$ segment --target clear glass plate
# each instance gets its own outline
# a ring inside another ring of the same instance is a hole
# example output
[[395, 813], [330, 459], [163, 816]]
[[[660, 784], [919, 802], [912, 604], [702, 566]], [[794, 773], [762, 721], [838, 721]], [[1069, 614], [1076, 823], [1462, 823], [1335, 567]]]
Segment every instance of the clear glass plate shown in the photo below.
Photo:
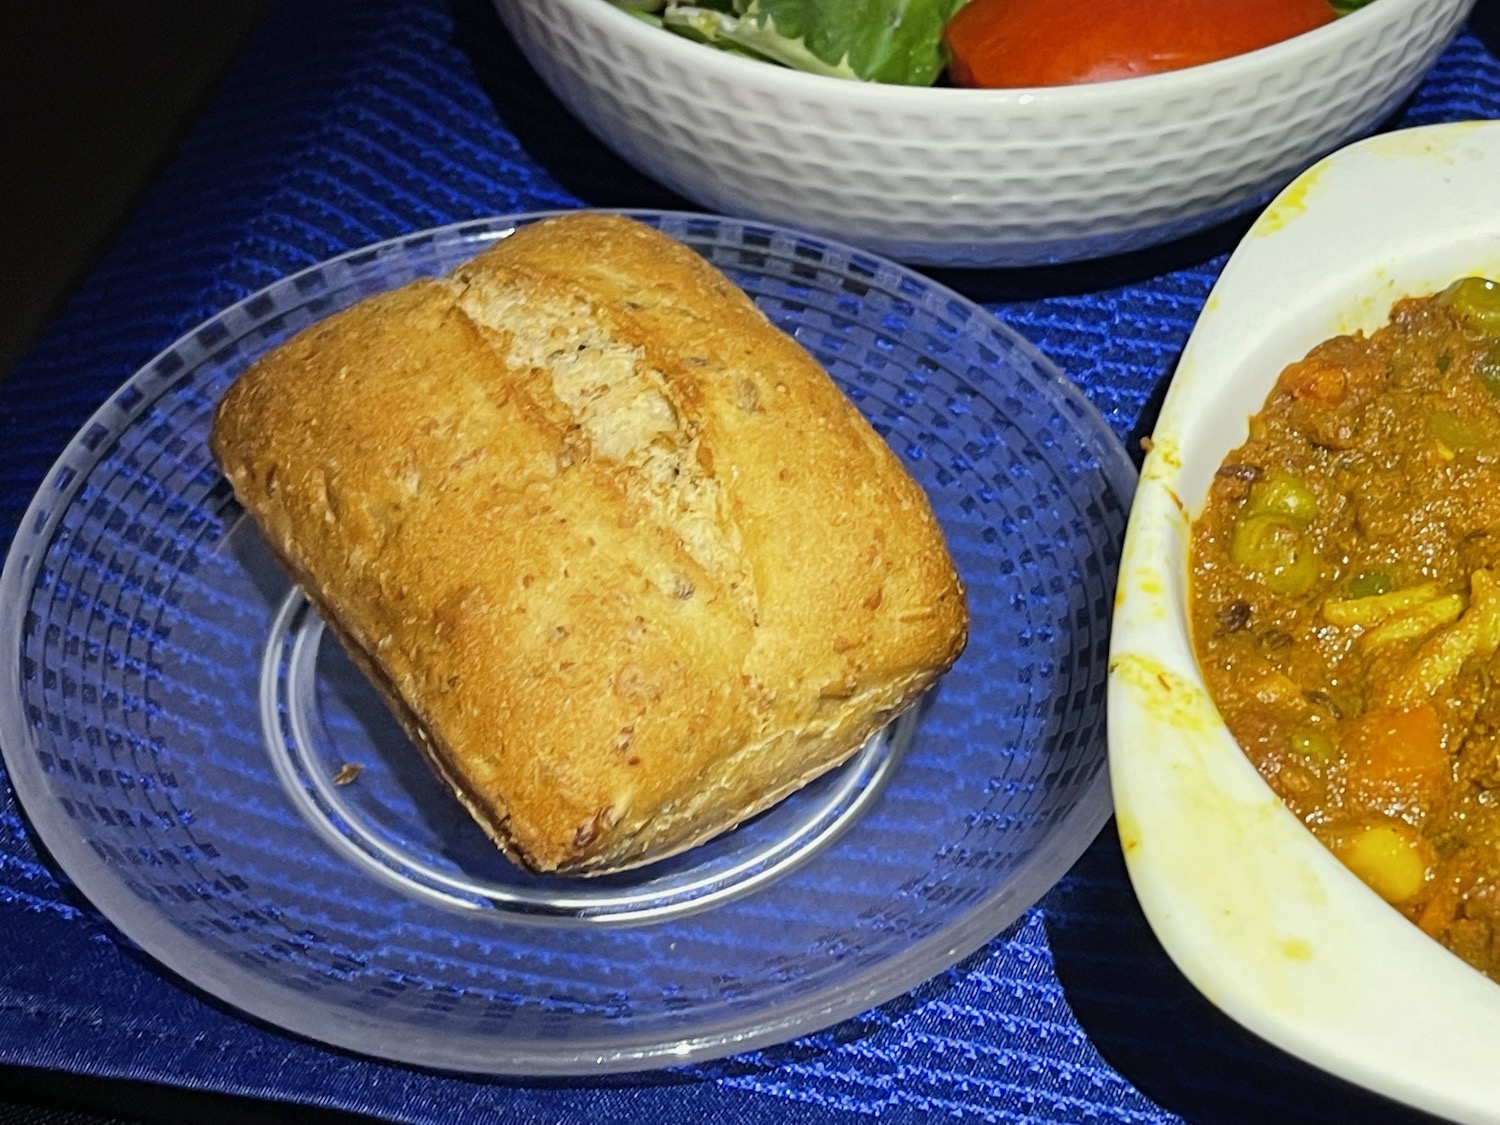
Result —
[[886, 260], [762, 224], [683, 214], [637, 214], [712, 259], [827, 367], [928, 491], [969, 591], [973, 630], [966, 654], [922, 704], [847, 764], [741, 828], [682, 857], [604, 880], [539, 879], [512, 869], [428, 773], [375, 696], [273, 562], [204, 447], [215, 401], [246, 364], [298, 330], [368, 295], [452, 267], [537, 215], [471, 222], [386, 242], [303, 271], [223, 312], [156, 357], [102, 408], [62, 455], [27, 513], [0, 577], [0, 740], [14, 786], [41, 840], [85, 895], [141, 948], [205, 991], [275, 1025], [344, 1048], [403, 1062], [471, 1072], [541, 1075], [636, 1069], [737, 1052], [822, 1027], [900, 994], [977, 948], [1037, 900], [1084, 850], [1109, 813], [1103, 731], [1108, 636], [1117, 564], [1135, 474], [1122, 448], [1084, 398], [1034, 349], [976, 305]]

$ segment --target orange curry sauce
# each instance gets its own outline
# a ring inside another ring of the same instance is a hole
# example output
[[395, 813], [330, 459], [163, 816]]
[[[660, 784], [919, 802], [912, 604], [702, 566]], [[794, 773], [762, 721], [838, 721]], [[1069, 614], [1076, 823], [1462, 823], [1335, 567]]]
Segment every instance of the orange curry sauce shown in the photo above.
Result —
[[1284, 371], [1242, 444], [1219, 469], [1192, 538], [1194, 640], [1200, 664], [1225, 721], [1261, 774], [1325, 845], [1388, 902], [1469, 963], [1500, 981], [1500, 432], [1500, 285], [1470, 277], [1431, 297], [1402, 300], [1379, 332], [1329, 339]]

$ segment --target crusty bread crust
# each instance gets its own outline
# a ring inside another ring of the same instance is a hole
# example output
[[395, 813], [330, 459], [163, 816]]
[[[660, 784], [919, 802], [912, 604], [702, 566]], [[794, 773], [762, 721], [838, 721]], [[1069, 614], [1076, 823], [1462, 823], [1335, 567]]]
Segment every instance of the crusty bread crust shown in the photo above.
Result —
[[522, 228], [449, 276], [373, 297], [308, 329], [249, 368], [219, 404], [210, 444], [243, 505], [438, 772], [506, 854], [533, 871], [599, 873], [659, 859], [732, 827], [838, 763], [918, 696], [959, 656], [968, 633], [964, 593], [924, 494], [815, 361], [702, 258], [653, 229], [625, 218], [584, 212]]

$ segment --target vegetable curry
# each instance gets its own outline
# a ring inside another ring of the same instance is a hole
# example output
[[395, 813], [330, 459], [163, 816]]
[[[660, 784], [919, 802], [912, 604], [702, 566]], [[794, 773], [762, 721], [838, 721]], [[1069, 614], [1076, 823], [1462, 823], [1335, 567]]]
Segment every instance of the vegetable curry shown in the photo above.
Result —
[[1193, 527], [1193, 631], [1199, 662], [1225, 721], [1256, 767], [1293, 811], [1356, 875], [1430, 935], [1494, 979], [1500, 980], [1500, 284], [1466, 277], [1435, 296], [1400, 300], [1384, 328], [1328, 340], [1282, 373], [1242, 446], [1230, 454], [1213, 481], [1205, 510]]

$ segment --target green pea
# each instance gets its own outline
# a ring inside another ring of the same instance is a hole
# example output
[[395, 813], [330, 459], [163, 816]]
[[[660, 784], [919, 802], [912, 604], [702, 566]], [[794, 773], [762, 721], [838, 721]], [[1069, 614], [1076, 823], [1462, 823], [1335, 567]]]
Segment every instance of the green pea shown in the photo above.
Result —
[[1270, 471], [1251, 486], [1248, 499], [1250, 513], [1283, 516], [1303, 527], [1310, 525], [1317, 516], [1318, 506], [1316, 496], [1302, 478], [1293, 473], [1278, 469]]
[[1388, 572], [1381, 570], [1368, 570], [1356, 574], [1348, 585], [1349, 595], [1354, 598], [1362, 598], [1382, 595], [1391, 591], [1394, 587], [1394, 580]]
[[1333, 758], [1335, 751], [1332, 741], [1325, 735], [1319, 731], [1308, 729], [1293, 731], [1290, 738], [1292, 750], [1303, 757], [1325, 761]]
[[1238, 520], [1232, 533], [1229, 552], [1232, 561], [1243, 568], [1270, 590], [1283, 595], [1296, 596], [1307, 592], [1316, 584], [1320, 573], [1319, 560], [1302, 527], [1290, 517], [1277, 514], [1250, 514]]
[[1500, 336], [1500, 284], [1484, 277], [1467, 277], [1453, 283], [1442, 293], [1442, 298], [1466, 324], [1486, 334]]

